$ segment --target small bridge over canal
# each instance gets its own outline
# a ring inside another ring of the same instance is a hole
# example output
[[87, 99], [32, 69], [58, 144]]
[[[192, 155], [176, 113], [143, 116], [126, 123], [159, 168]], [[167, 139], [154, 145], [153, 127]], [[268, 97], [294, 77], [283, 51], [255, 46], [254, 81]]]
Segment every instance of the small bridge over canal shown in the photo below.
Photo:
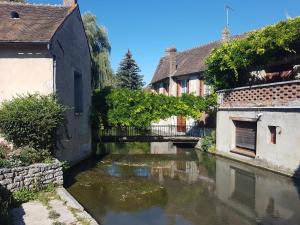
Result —
[[213, 129], [196, 126], [191, 126], [169, 125], [153, 125], [145, 128], [127, 127], [109, 127], [100, 131], [100, 138], [102, 142], [168, 142], [170, 141], [176, 143], [183, 143], [196, 144], [199, 140], [201, 138], [210, 134]]

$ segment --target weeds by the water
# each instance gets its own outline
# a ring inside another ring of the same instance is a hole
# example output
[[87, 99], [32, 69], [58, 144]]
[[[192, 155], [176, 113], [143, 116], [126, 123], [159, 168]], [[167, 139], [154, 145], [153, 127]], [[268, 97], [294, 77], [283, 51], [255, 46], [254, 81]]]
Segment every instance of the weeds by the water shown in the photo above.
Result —
[[54, 220], [58, 219], [60, 216], [60, 214], [53, 210], [51, 210], [50, 212], [49, 210], [49, 214], [48, 218]]

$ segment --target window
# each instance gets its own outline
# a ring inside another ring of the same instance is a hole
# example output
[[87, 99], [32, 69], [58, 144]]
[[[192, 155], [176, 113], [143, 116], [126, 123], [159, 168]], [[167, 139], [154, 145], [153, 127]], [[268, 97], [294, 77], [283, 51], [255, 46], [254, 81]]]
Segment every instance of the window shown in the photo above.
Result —
[[257, 124], [256, 122], [242, 121], [234, 121], [235, 126], [236, 130], [236, 148], [242, 149], [250, 151], [254, 153], [256, 152], [256, 138]]
[[162, 94], [163, 92], [164, 85], [165, 84], [161, 83], [159, 85], [159, 94]]
[[169, 83], [164, 83], [164, 92], [167, 96], [169, 93]]
[[82, 113], [83, 111], [83, 87], [82, 74], [78, 73], [79, 72], [74, 72], [74, 105], [75, 113]]
[[185, 80], [181, 80], [181, 93], [183, 94], [187, 93], [187, 81]]
[[272, 144], [276, 144], [276, 138], [277, 140], [276, 133], [276, 126], [269, 126], [270, 136], [270, 143]]
[[19, 19], [20, 18], [19, 14], [15, 11], [12, 11], [11, 14], [11, 18], [14, 19]]

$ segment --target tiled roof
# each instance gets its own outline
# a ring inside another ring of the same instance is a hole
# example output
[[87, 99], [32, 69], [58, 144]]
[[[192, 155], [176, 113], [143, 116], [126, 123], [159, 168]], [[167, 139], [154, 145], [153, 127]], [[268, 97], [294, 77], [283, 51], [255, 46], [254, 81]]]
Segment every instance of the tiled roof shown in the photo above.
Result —
[[[207, 67], [204, 62], [205, 58], [209, 55], [212, 50], [217, 47], [222, 43], [219, 42], [214, 42], [198, 47], [181, 52], [176, 53], [176, 61], [177, 69], [175, 73], [171, 76], [179, 76], [183, 75], [196, 73], [206, 71]], [[162, 80], [168, 77], [169, 77], [169, 56], [164, 56], [160, 61], [153, 78], [151, 82], [152, 83]]]
[[[72, 10], [72, 8], [62, 5], [51, 5], [33, 4], [11, 3], [0, 3], [0, 42], [48, 42], [62, 23]], [[19, 19], [13, 19], [11, 14], [15, 12], [19, 14]]]

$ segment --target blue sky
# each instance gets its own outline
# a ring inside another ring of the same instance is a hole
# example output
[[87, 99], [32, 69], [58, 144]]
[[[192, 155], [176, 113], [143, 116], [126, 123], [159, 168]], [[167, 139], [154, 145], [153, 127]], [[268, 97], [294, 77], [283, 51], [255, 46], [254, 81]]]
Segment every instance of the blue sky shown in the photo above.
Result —
[[[225, 5], [228, 4], [235, 10], [230, 13], [230, 28], [233, 35], [265, 26], [279, 21], [285, 19], [287, 14], [293, 17], [300, 15], [300, 0], [205, 0], [101, 0], [79, 0], [81, 12], [90, 11], [96, 15], [99, 23], [107, 28], [112, 47], [111, 60], [113, 69], [116, 71], [119, 63], [128, 49], [132, 51], [134, 57], [141, 69], [147, 83], [149, 83], [159, 61], [160, 57], [164, 55], [164, 49], [171, 46], [175, 46], [180, 51], [207, 43], [219, 39], [223, 28], [226, 23]], [[49, 3], [60, 3], [64, 0], [30, 0], [30, 2]]]

